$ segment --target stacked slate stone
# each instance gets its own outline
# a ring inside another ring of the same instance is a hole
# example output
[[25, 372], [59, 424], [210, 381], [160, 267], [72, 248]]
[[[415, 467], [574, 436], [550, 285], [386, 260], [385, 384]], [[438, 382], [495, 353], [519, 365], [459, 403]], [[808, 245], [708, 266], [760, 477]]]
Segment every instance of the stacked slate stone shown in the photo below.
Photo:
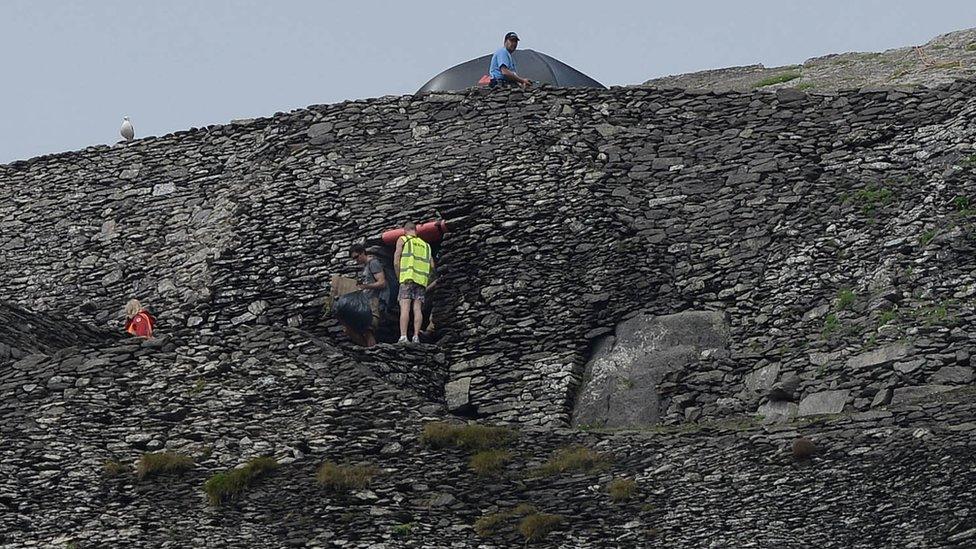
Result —
[[[330, 343], [293, 328], [243, 327], [190, 342], [166, 338], [146, 342], [138, 339], [22, 359], [13, 368], [38, 390], [19, 387], [0, 391], [0, 542], [6, 546], [259, 547], [390, 547], [524, 546], [524, 537], [510, 526], [483, 538], [473, 530], [479, 518], [527, 504], [563, 518], [563, 526], [545, 537], [543, 546], [566, 547], [743, 545], [780, 543], [831, 547], [956, 546], [976, 540], [972, 519], [976, 475], [971, 466], [975, 405], [970, 391], [941, 395], [942, 400], [766, 428], [753, 421], [680, 426], [648, 432], [592, 432], [524, 427], [508, 448], [513, 460], [496, 476], [481, 477], [468, 468], [469, 451], [433, 448], [421, 441], [420, 432], [428, 420], [445, 419], [444, 407], [377, 377]], [[216, 507], [206, 504], [201, 487], [210, 476], [258, 456], [274, 456], [280, 468], [231, 503]], [[337, 494], [315, 485], [316, 467], [325, 460], [376, 467], [376, 475], [366, 489]], [[535, 472], [556, 451], [577, 445], [588, 447], [604, 460], [594, 468], [541, 477]], [[142, 454], [167, 450], [194, 459], [185, 473], [138, 479], [131, 470]], [[818, 450], [810, 461], [796, 462], [789, 453], [790, 442], [802, 434], [813, 438]], [[612, 504], [606, 489], [613, 479], [634, 479], [635, 493]], [[0, 372], [0, 387], [11, 376]]]
[[[0, 299], [21, 308], [1, 311], [46, 344], [24, 344], [24, 332], [0, 327], [0, 342], [28, 354], [0, 367], [0, 494], [2, 543], [122, 545], [304, 545], [445, 547], [479, 542], [471, 527], [478, 516], [529, 502], [566, 520], [546, 541], [562, 546], [719, 545], [964, 545], [976, 539], [969, 459], [973, 443], [974, 266], [976, 83], [966, 81], [924, 91], [853, 90], [824, 95], [699, 92], [651, 88], [488, 90], [354, 101], [0, 166]], [[439, 287], [432, 295], [438, 344], [356, 350], [324, 311], [331, 274], [355, 274], [347, 247], [405, 221], [442, 217], [453, 226], [442, 247]], [[650, 433], [587, 433], [557, 429], [568, 424], [591, 357], [626, 320], [665, 317], [678, 312], [724, 318], [727, 348], [703, 350], [653, 382], [655, 417], [665, 425]], [[418, 440], [423, 425], [450, 412], [523, 428], [502, 480], [476, 477], [461, 450], [434, 450]], [[228, 509], [207, 507], [199, 486], [213, 472], [272, 454], [283, 469]], [[197, 466], [183, 478], [156, 484], [101, 477], [104, 459], [131, 465], [143, 452], [165, 450], [193, 455]], [[160, 320], [157, 341], [50, 338], [61, 323], [91, 334], [122, 329], [121, 306], [132, 296], [150, 305]], [[375, 464], [384, 470], [372, 487], [342, 498], [322, 493], [310, 478], [323, 459]], [[579, 442], [615, 456], [605, 468], [538, 480], [529, 474], [557, 449]], [[808, 469], [785, 458], [791, 440], [803, 433], [825, 448]], [[610, 507], [604, 485], [617, 476], [637, 479], [640, 498]], [[487, 544], [522, 543], [511, 530]], [[820, 520], [798, 520], [815, 508]]]
[[33, 313], [7, 303], [0, 302], [0, 367], [4, 367], [30, 354], [39, 353], [51, 354], [65, 348], [107, 342], [117, 338], [116, 334], [97, 330], [83, 323], [67, 321], [56, 316]]

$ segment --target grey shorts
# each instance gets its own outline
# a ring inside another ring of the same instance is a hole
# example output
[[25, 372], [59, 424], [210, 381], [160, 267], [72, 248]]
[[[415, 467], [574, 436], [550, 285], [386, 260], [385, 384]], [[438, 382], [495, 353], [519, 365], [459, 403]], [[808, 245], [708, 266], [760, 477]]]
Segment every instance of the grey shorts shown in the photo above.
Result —
[[400, 285], [398, 296], [398, 300], [416, 300], [423, 304], [425, 299], [425, 288], [412, 281], [406, 281]]

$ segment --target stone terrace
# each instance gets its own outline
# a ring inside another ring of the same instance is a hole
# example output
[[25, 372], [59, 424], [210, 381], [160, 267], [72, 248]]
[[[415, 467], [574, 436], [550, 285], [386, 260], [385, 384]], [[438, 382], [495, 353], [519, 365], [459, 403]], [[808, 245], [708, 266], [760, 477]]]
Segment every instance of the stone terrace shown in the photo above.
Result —
[[[546, 543], [564, 547], [707, 546], [962, 547], [976, 539], [972, 505], [974, 297], [975, 81], [916, 91], [714, 93], [651, 88], [503, 90], [374, 99], [324, 106], [0, 166], [0, 322], [0, 459], [0, 544], [108, 546], [510, 546], [524, 541], [515, 531], [480, 539], [471, 529], [478, 516], [528, 502], [567, 521]], [[355, 349], [323, 311], [329, 274], [353, 272], [346, 247], [406, 219], [448, 218], [454, 227], [444, 244], [440, 289], [432, 296], [441, 337], [436, 345]], [[701, 355], [657, 384], [662, 426], [636, 431], [566, 430], [592, 351], [625, 320], [685, 312], [717, 312], [728, 325], [728, 349]], [[435, 451], [418, 440], [424, 425], [459, 409], [483, 421], [511, 424], [521, 432], [502, 476], [486, 480], [472, 474], [460, 450]], [[283, 466], [233, 506], [207, 506], [199, 488], [208, 475], [260, 455], [273, 455]], [[103, 477], [103, 460], [132, 463], [144, 452], [166, 449], [195, 456], [196, 466], [183, 477], [151, 481]], [[312, 481], [315, 467], [325, 459], [375, 464], [383, 470], [370, 488], [344, 498], [325, 494]], [[530, 473], [558, 448], [581, 443], [613, 456], [604, 470], [536, 480]], [[162, 337], [150, 343], [119, 338], [122, 304], [133, 295], [154, 307]], [[610, 506], [604, 487], [614, 477], [636, 478], [639, 497]], [[824, 449], [811, 463], [793, 463], [786, 448], [801, 433]], [[781, 411], [786, 423], [767, 423]]]

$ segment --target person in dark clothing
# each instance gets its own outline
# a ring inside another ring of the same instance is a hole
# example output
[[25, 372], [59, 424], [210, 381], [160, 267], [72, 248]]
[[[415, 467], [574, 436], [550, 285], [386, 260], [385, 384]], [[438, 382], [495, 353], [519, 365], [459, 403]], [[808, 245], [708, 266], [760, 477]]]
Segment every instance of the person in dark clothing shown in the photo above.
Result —
[[344, 325], [347, 335], [356, 342], [369, 348], [377, 344], [375, 335], [381, 316], [381, 311], [385, 308], [388, 294], [386, 290], [388, 282], [386, 278], [382, 264], [374, 255], [368, 253], [365, 247], [361, 244], [355, 244], [350, 249], [350, 257], [363, 267], [358, 278], [357, 288], [365, 293], [369, 299], [372, 316], [372, 321], [369, 328], [362, 334], [357, 333], [348, 326]]

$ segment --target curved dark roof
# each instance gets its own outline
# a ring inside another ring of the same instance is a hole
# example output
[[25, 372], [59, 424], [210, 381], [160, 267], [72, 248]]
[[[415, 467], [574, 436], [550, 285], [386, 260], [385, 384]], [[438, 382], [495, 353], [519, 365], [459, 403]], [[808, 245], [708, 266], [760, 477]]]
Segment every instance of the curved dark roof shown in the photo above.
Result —
[[[551, 56], [527, 48], [526, 50], [516, 50], [513, 54], [519, 75], [534, 81], [560, 87], [573, 87], [606, 88], [602, 84]], [[488, 73], [491, 55], [485, 55], [450, 68], [437, 75], [420, 88], [417, 93], [440, 91], [453, 91], [462, 90], [479, 85], [479, 80]]]

